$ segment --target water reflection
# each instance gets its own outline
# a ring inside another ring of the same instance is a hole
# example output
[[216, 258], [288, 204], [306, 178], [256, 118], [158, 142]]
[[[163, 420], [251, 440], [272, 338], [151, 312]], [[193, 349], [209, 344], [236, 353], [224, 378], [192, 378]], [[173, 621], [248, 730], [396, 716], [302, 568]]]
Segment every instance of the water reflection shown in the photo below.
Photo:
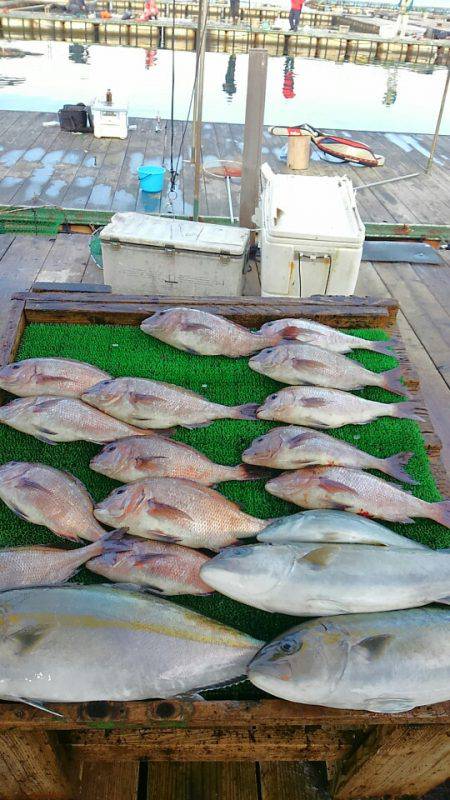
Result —
[[288, 100], [295, 98], [294, 83], [295, 74], [294, 69], [294, 58], [291, 56], [286, 56], [285, 58], [283, 70], [283, 78], [282, 93], [284, 98]]
[[147, 70], [151, 67], [152, 67], [156, 66], [157, 62], [157, 55], [158, 51], [156, 49], [152, 49], [152, 50], [147, 49], [145, 52], [145, 69]]
[[42, 53], [31, 52], [15, 48], [6, 47], [0, 46], [0, 58], [23, 58], [29, 56], [42, 56]]
[[386, 90], [383, 96], [382, 101], [384, 105], [389, 106], [393, 105], [396, 101], [397, 97], [398, 80], [399, 76], [397, 67], [390, 67], [387, 71], [387, 75]]
[[229, 56], [227, 68], [225, 76], [225, 81], [222, 87], [223, 90], [226, 94], [230, 103], [233, 97], [233, 96], [237, 91], [237, 85], [235, 79], [236, 59], [236, 55], [233, 54]]
[[18, 78], [7, 76], [1, 76], [0, 74], [0, 88], [22, 84], [26, 81], [25, 80], [24, 78]]
[[89, 48], [88, 46], [76, 43], [72, 43], [74, 44], [69, 44], [69, 60], [75, 63], [80, 64], [89, 64]]

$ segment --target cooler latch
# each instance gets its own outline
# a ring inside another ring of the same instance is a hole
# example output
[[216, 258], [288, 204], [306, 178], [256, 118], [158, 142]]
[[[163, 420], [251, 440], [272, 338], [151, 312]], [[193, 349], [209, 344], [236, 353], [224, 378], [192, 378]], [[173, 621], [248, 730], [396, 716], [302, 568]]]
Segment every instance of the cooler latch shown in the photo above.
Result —
[[164, 252], [168, 255], [175, 255], [175, 253], [176, 251], [174, 246], [172, 245], [167, 244], [165, 245], [164, 246]]
[[224, 263], [228, 262], [230, 259], [230, 253], [226, 251], [220, 251], [219, 256], [219, 260]]

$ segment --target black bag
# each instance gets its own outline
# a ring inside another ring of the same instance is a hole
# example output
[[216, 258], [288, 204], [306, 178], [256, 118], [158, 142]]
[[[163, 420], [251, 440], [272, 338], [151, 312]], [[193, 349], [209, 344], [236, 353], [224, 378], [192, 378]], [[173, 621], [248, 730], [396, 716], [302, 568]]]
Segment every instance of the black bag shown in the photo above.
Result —
[[91, 109], [83, 103], [79, 103], [74, 105], [70, 104], [66, 104], [58, 112], [59, 121], [61, 129], [70, 132], [93, 132], [93, 126]]

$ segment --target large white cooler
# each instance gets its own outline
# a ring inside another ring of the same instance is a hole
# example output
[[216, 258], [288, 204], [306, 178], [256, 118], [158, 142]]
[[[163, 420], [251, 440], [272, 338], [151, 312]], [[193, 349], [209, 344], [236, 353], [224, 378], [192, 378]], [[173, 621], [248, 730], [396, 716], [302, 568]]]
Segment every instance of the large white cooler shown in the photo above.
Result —
[[110, 222], [100, 233], [105, 283], [110, 284], [114, 292], [154, 294], [174, 296], [212, 296], [216, 295], [235, 296], [242, 294], [243, 274], [248, 260], [249, 238], [248, 229], [129, 212], [115, 214]]
[[264, 184], [257, 220], [260, 226], [261, 268], [261, 287], [263, 296], [307, 297], [314, 294], [351, 295], [354, 291], [358, 276], [365, 234], [365, 230], [357, 209], [354, 191], [350, 180], [345, 177], [324, 177], [274, 174], [267, 164], [262, 169]]

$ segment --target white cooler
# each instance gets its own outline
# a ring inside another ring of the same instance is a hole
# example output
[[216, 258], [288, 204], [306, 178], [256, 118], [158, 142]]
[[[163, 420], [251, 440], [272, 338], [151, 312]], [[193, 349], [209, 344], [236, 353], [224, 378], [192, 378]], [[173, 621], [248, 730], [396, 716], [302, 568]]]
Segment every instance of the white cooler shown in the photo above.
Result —
[[325, 177], [290, 175], [275, 175], [267, 164], [262, 167], [264, 186], [260, 206], [257, 212], [257, 222], [261, 229], [259, 237], [261, 252], [261, 292], [263, 296], [307, 297], [316, 294], [351, 295], [354, 291], [358, 276], [365, 234], [365, 230], [357, 209], [355, 195], [351, 181], [345, 177]]
[[137, 293], [176, 296], [236, 296], [242, 294], [243, 274], [248, 260], [249, 238], [248, 229], [127, 212], [115, 214], [110, 222], [100, 233], [105, 283], [110, 284], [115, 293]]

